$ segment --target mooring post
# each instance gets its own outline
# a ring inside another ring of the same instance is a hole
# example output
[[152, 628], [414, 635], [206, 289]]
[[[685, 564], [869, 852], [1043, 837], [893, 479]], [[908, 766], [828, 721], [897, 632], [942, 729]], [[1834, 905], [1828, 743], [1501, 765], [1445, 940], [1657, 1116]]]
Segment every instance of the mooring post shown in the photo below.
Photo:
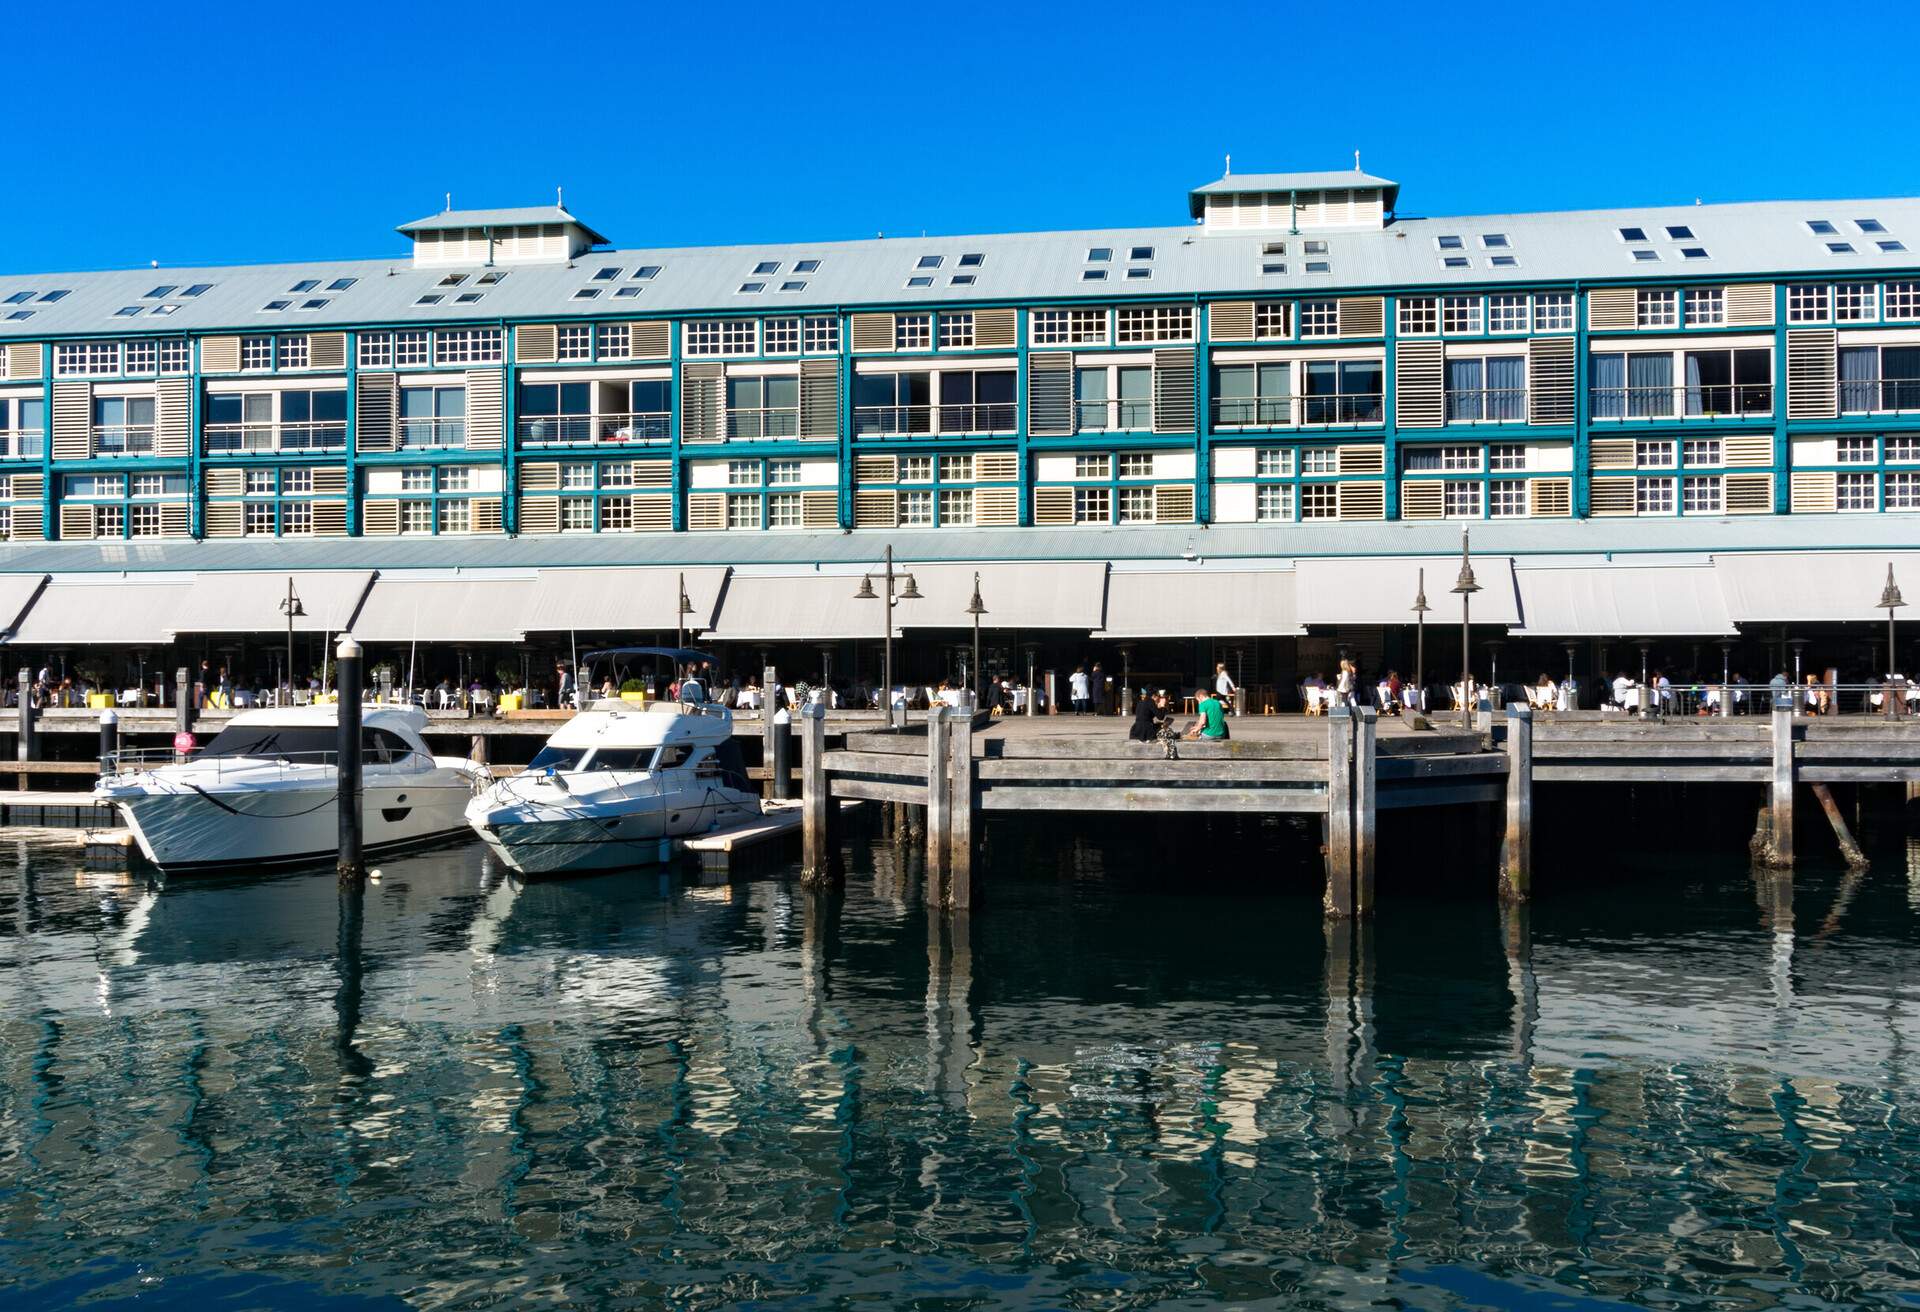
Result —
[[927, 738], [925, 817], [927, 897], [929, 902], [945, 905], [945, 878], [951, 843], [952, 798], [949, 783], [951, 760], [949, 740], [951, 722], [945, 708], [936, 703], [926, 716]]
[[1356, 709], [1352, 763], [1354, 824], [1353, 887], [1354, 916], [1365, 918], [1373, 913], [1376, 863], [1377, 799], [1376, 756], [1378, 711], [1375, 707], [1365, 706]]
[[1532, 740], [1533, 731], [1532, 710], [1524, 704], [1514, 703], [1507, 708], [1505, 749], [1508, 767], [1505, 794], [1505, 828], [1500, 851], [1499, 893], [1502, 900], [1509, 903], [1523, 903], [1530, 899], [1531, 869]]
[[1770, 809], [1767, 859], [1770, 865], [1785, 868], [1794, 865], [1794, 841], [1793, 818], [1794, 798], [1793, 711], [1790, 703], [1785, 705], [1775, 704], [1771, 710], [1772, 766], [1770, 780]]
[[1815, 783], [1810, 786], [1810, 790], [1828, 818], [1843, 858], [1851, 869], [1863, 870], [1869, 867], [1868, 858], [1855, 840], [1840, 808], [1833, 797], [1830, 788], [1824, 783]]
[[770, 796], [778, 800], [788, 800], [791, 796], [790, 778], [791, 768], [791, 716], [785, 707], [773, 713], [771, 724], [771, 753], [769, 758]]
[[954, 711], [949, 733], [950, 758], [949, 785], [951, 801], [950, 844], [948, 863], [949, 901], [954, 910], [970, 909], [973, 875], [976, 774], [972, 749], [973, 717], [970, 709]]
[[104, 777], [114, 772], [118, 749], [118, 717], [116, 711], [110, 708], [102, 710], [99, 721], [99, 755], [100, 773]]
[[[35, 710], [32, 704], [31, 672], [23, 667], [18, 674], [18, 724], [16, 758], [23, 764], [33, 759]], [[18, 775], [18, 789], [25, 792], [28, 787], [28, 776], [24, 771]]]
[[177, 746], [182, 736], [191, 734], [195, 717], [195, 709], [189, 670], [185, 666], [176, 669], [175, 694], [176, 726], [176, 757], [180, 760], [186, 759], [186, 752]]
[[338, 820], [337, 877], [342, 884], [357, 884], [366, 876], [363, 854], [361, 743], [362, 698], [362, 649], [350, 634], [341, 634], [336, 649], [337, 786], [336, 805]]
[[1326, 888], [1323, 910], [1328, 917], [1344, 919], [1354, 915], [1353, 848], [1354, 844], [1353, 751], [1353, 715], [1347, 706], [1336, 706], [1327, 715], [1327, 765]]
[[825, 703], [809, 703], [801, 708], [801, 788], [803, 835], [802, 882], [812, 884], [822, 883], [831, 877], [836, 854], [835, 805], [831, 797], [825, 769], [825, 725], [827, 709]]

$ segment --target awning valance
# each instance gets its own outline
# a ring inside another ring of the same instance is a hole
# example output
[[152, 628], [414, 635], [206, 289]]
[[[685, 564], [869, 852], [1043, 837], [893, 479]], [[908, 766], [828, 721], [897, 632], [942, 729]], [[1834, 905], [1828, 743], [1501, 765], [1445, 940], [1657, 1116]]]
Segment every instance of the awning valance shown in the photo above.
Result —
[[1525, 635], [1544, 637], [1610, 637], [1722, 636], [1735, 633], [1715, 570], [1707, 566], [1611, 566], [1519, 568], [1514, 571]]
[[1297, 635], [1303, 632], [1296, 616], [1295, 573], [1285, 570], [1239, 571], [1171, 568], [1163, 570], [1114, 570], [1108, 577], [1106, 621], [1102, 636], [1113, 638], [1253, 637]]
[[[1387, 559], [1308, 559], [1299, 561], [1295, 569], [1298, 623], [1310, 626], [1354, 625], [1359, 626], [1412, 624], [1416, 619], [1411, 607], [1424, 579], [1428, 624], [1458, 624], [1463, 617], [1460, 596], [1451, 592], [1459, 572], [1460, 560], [1457, 556]], [[1472, 595], [1470, 618], [1475, 624], [1515, 626], [1521, 621], [1510, 556], [1476, 556], [1471, 560], [1480, 590]]]
[[283, 608], [290, 578], [304, 614], [294, 619], [295, 632], [309, 633], [337, 632], [348, 627], [366, 594], [374, 573], [369, 570], [343, 571], [259, 572], [205, 572], [197, 574], [172, 627], [177, 634], [286, 632], [287, 621]]
[[397, 573], [382, 573], [375, 581], [353, 625], [354, 636], [363, 642], [460, 642], [515, 643], [522, 641], [536, 585], [532, 573], [492, 576], [470, 573], [455, 576], [435, 575], [412, 577]]
[[678, 569], [642, 567], [615, 567], [538, 570], [523, 625], [525, 632], [671, 632], [676, 628], [679, 581], [683, 575], [691, 613], [683, 617], [686, 629], [704, 631], [711, 628], [727, 575], [724, 565]]
[[1713, 564], [1731, 619], [1737, 623], [1839, 622], [1884, 619], [1884, 612], [1875, 613], [1874, 604], [1883, 589], [1890, 563], [1904, 592], [1920, 596], [1920, 553], [1812, 552], [1804, 553], [1750, 553], [1715, 555]]
[[174, 626], [193, 588], [192, 578], [179, 575], [129, 575], [53, 576], [20, 620], [11, 642], [21, 645], [72, 647], [91, 645], [166, 645], [173, 640]]

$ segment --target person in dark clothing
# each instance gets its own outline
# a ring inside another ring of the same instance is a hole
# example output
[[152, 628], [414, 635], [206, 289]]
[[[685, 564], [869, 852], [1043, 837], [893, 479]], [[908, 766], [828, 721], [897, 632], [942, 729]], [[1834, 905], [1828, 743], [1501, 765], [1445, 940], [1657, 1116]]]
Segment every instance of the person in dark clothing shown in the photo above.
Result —
[[1143, 742], [1154, 742], [1158, 736], [1160, 727], [1166, 716], [1164, 701], [1143, 696], [1136, 702], [1133, 721], [1129, 733], [1129, 740]]

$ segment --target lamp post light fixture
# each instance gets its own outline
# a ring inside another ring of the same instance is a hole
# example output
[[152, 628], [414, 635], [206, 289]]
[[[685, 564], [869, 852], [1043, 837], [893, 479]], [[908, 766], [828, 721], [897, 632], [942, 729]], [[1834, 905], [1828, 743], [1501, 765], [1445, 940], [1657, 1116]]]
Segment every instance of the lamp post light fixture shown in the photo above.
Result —
[[1426, 710], [1426, 698], [1424, 656], [1424, 617], [1431, 609], [1424, 591], [1424, 566], [1418, 570], [1416, 595], [1411, 610], [1416, 616], [1416, 657], [1413, 675], [1418, 712], [1423, 714]]
[[975, 571], [973, 577], [973, 590], [966, 612], [972, 616], [973, 628], [973, 641], [971, 679], [974, 707], [978, 708], [981, 702], [980, 657], [980, 617], [987, 612], [980, 591], [980, 573]]
[[290, 705], [293, 698], [294, 619], [307, 615], [295, 589], [293, 577], [288, 576], [286, 596], [278, 603], [278, 607], [287, 618], [287, 631], [285, 680], [287, 691], [287, 700]]
[[[889, 543], [885, 550], [883, 575], [884, 593], [875, 593], [872, 573], [864, 574], [859, 588], [854, 595], [857, 600], [883, 599], [883, 675], [882, 704], [888, 726], [893, 725], [893, 683], [892, 660], [893, 608], [897, 601], [921, 599], [913, 574], [895, 576], [892, 547]], [[903, 586], [895, 592], [896, 577], [903, 580]]]
[[684, 572], [678, 574], [677, 629], [676, 649], [684, 649], [686, 644], [686, 617], [694, 613], [694, 609], [686, 592]]
[[1461, 718], [1463, 728], [1471, 730], [1472, 725], [1472, 706], [1470, 656], [1470, 596], [1481, 589], [1474, 575], [1470, 559], [1469, 532], [1463, 529], [1461, 567], [1451, 592], [1460, 596], [1462, 604], [1462, 643]]

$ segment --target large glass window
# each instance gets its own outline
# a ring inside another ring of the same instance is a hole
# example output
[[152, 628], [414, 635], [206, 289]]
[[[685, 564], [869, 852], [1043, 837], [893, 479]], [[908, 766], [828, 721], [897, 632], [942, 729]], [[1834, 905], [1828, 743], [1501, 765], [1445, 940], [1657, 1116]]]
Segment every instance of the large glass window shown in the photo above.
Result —
[[1308, 424], [1378, 423], [1383, 417], [1383, 368], [1381, 362], [1354, 360], [1331, 361], [1309, 360], [1304, 364], [1304, 393], [1303, 420]]
[[944, 371], [939, 378], [939, 427], [942, 432], [978, 432], [1011, 431], [1015, 426], [1016, 373], [1012, 370]]
[[401, 446], [409, 448], [451, 447], [465, 445], [465, 387], [415, 387], [401, 389], [401, 417], [400, 426]]
[[1769, 414], [1772, 409], [1771, 352], [1766, 347], [1730, 350], [1692, 351], [1685, 353], [1686, 393], [1686, 414], [1690, 416], [1734, 414]]
[[1214, 371], [1215, 423], [1223, 425], [1281, 426], [1293, 423], [1291, 388], [1292, 367], [1289, 363], [1277, 361], [1251, 364], [1222, 365]]
[[593, 435], [592, 404], [592, 384], [585, 382], [523, 384], [520, 394], [520, 428], [522, 439], [532, 443], [590, 441]]
[[1521, 421], [1525, 419], [1526, 378], [1524, 357], [1451, 358], [1446, 361], [1446, 393], [1448, 422], [1503, 421]]
[[932, 373], [923, 371], [903, 371], [896, 373], [856, 374], [854, 380], [854, 423], [856, 435], [921, 434], [932, 432]]
[[1899, 411], [1920, 409], [1920, 346], [1862, 346], [1841, 348], [1839, 352], [1840, 406], [1843, 413], [1867, 413], [1877, 411]]
[[728, 416], [728, 436], [735, 439], [782, 438], [798, 436], [799, 378], [794, 375], [775, 375], [727, 378]]
[[154, 434], [154, 398], [133, 396], [129, 397], [99, 397], [94, 399], [94, 435], [96, 449], [103, 454], [144, 454], [153, 452]]

